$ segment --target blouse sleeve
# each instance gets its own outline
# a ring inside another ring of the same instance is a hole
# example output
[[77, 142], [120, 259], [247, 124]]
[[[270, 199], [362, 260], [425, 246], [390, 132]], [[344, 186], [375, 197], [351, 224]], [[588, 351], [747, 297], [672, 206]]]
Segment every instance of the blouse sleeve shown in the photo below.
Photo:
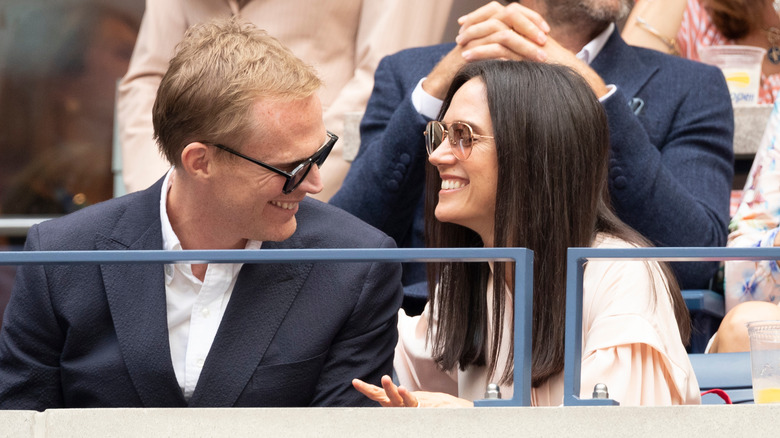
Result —
[[[583, 398], [590, 398], [590, 394], [596, 383], [607, 383], [610, 398], [618, 400], [622, 406], [657, 406], [699, 403], [698, 388], [691, 388], [685, 385], [679, 385], [674, 374], [674, 366], [666, 355], [651, 345], [640, 343], [627, 344], [590, 351], [582, 362], [582, 374], [581, 393]], [[688, 380], [683, 372], [682, 381]]]
[[585, 273], [583, 319], [582, 397], [589, 397], [595, 383], [606, 383], [611, 397], [624, 405], [663, 405], [700, 403], [699, 387], [680, 336], [667, 285], [659, 266], [655, 262], [627, 261], [588, 262]]
[[431, 346], [425, 341], [429, 322], [435, 326], [435, 321], [430, 321], [429, 305], [427, 303], [421, 315], [412, 317], [406, 315], [403, 309], [399, 310], [398, 319], [398, 327], [399, 339], [395, 350], [394, 369], [400, 384], [413, 391], [420, 390], [434, 392], [443, 392], [458, 397], [457, 370], [446, 372], [439, 369], [432, 356]]

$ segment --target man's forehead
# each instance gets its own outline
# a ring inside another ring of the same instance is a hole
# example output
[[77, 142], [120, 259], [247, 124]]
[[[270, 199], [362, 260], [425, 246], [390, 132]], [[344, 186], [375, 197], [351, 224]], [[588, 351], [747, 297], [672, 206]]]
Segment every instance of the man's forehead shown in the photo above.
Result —
[[314, 95], [306, 98], [290, 100], [274, 99], [258, 100], [253, 109], [255, 126], [250, 136], [250, 143], [258, 146], [258, 151], [269, 157], [274, 157], [280, 160], [287, 160], [304, 159], [312, 154], [324, 140], [326, 136], [319, 99]]
[[322, 119], [322, 108], [319, 99], [315, 94], [304, 98], [290, 99], [292, 98], [270, 98], [258, 99], [254, 105], [253, 110], [255, 116], [260, 124], [264, 125], [268, 128], [280, 128], [286, 131], [294, 129], [306, 129], [315, 124], [321, 123]]

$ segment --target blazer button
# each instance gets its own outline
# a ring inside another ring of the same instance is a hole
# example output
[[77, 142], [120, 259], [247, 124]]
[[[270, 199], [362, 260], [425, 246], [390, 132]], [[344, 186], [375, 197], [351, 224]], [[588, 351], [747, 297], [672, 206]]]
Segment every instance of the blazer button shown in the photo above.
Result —
[[617, 189], [625, 189], [627, 184], [627, 179], [623, 176], [619, 176], [614, 179], [613, 187]]
[[399, 158], [399, 161], [405, 165], [408, 165], [411, 161], [411, 156], [407, 153], [402, 153]]

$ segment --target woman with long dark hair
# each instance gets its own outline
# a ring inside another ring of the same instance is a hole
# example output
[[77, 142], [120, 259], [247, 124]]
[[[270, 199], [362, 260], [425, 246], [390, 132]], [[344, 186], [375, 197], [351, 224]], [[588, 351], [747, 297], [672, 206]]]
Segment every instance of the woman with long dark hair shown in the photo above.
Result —
[[[566, 250], [570, 247], [624, 248], [649, 245], [647, 241], [617, 218], [609, 208], [607, 191], [608, 129], [604, 110], [584, 80], [566, 67], [525, 62], [489, 61], [467, 65], [456, 77], [443, 104], [439, 121], [430, 122], [426, 131], [429, 160], [426, 200], [426, 235], [429, 247], [525, 247], [534, 251], [532, 370], [532, 400], [535, 405], [561, 405], [563, 392]], [[355, 381], [355, 388], [386, 406], [424, 406], [471, 405], [472, 400], [482, 398], [488, 383], [498, 383], [505, 398], [512, 394], [513, 346], [512, 334], [514, 279], [508, 263], [448, 263], [429, 264], [429, 304], [418, 318], [399, 314], [399, 339], [394, 366], [402, 387], [385, 377], [382, 388]], [[690, 335], [689, 315], [668, 265], [641, 261], [589, 261], [584, 275], [582, 391], [589, 396], [595, 383], [606, 383], [612, 397], [625, 405], [699, 403], [699, 389], [684, 347]]]

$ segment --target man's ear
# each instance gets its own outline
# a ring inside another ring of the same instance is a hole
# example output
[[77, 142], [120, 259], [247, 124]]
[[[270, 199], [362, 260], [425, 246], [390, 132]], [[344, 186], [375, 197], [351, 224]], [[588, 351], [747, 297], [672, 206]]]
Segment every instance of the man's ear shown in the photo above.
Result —
[[192, 177], [208, 177], [213, 169], [210, 167], [214, 159], [213, 149], [202, 143], [198, 142], [192, 142], [185, 146], [181, 153], [181, 166], [183, 171]]

